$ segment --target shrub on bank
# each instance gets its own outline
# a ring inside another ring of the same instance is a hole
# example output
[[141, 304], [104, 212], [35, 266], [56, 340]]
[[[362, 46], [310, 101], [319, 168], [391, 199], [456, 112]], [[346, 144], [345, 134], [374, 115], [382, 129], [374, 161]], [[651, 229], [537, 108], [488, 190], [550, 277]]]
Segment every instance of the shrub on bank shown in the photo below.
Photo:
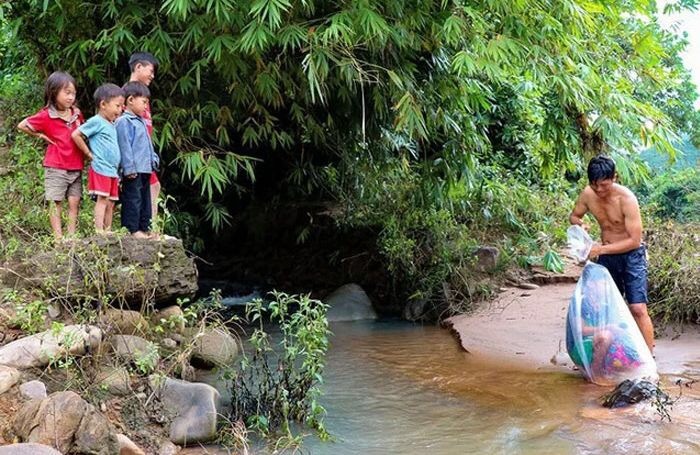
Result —
[[700, 323], [700, 267], [700, 254], [696, 248], [700, 241], [700, 223], [678, 224], [671, 222], [662, 223], [658, 222], [648, 230], [646, 238], [649, 245], [649, 309], [653, 318], [662, 323]]

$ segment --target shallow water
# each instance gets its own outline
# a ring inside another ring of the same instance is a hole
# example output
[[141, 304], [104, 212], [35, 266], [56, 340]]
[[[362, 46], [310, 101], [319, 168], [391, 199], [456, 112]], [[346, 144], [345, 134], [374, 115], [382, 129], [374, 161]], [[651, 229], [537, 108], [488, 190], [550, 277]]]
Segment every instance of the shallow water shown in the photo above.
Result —
[[[672, 423], [664, 422], [650, 404], [639, 405], [623, 410], [606, 410], [599, 405], [599, 398], [608, 390], [585, 382], [577, 373], [547, 370], [531, 371], [490, 363], [464, 352], [447, 330], [395, 322], [334, 323], [330, 350], [326, 366], [323, 403], [329, 413], [325, 421], [336, 442], [322, 442], [313, 437], [307, 438], [302, 452], [316, 454], [594, 454], [636, 453], [671, 454], [700, 453], [700, 383], [684, 390], [684, 394], [671, 410]], [[677, 396], [679, 388], [673, 384], [677, 377], [662, 377], [662, 383], [672, 395]], [[687, 364], [686, 378], [700, 378], [700, 364]]]

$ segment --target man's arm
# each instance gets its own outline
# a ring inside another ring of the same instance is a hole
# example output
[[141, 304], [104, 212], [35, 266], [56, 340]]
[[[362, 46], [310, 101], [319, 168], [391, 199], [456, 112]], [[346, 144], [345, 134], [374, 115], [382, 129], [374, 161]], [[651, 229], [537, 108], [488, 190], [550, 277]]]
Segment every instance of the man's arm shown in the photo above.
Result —
[[583, 216], [588, 212], [588, 208], [585, 199], [583, 191], [578, 198], [569, 218], [570, 224], [574, 225], [578, 225], [582, 227], [587, 231], [589, 227], [583, 220]]
[[625, 229], [628, 235], [626, 239], [602, 245], [596, 244], [591, 250], [589, 257], [595, 257], [604, 254], [618, 254], [628, 252], [640, 247], [642, 242], [642, 226], [641, 215], [638, 203], [634, 196], [630, 196], [625, 198], [622, 204], [622, 210], [624, 218]]

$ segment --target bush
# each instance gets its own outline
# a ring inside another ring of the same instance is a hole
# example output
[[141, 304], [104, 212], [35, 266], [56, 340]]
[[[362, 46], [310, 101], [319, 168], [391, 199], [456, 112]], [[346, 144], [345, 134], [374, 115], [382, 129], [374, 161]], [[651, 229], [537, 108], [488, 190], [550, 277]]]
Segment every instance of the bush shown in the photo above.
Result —
[[649, 309], [653, 318], [663, 323], [700, 323], [700, 289], [697, 285], [700, 281], [700, 255], [697, 250], [697, 246], [700, 242], [700, 224], [696, 223], [681, 225], [670, 223], [656, 225], [646, 234], [649, 245]]
[[[227, 375], [231, 380], [230, 385], [234, 410], [227, 420], [235, 426], [243, 421], [249, 430], [267, 438], [278, 437], [276, 446], [300, 445], [302, 436], [292, 434], [292, 422], [301, 422], [316, 430], [322, 439], [328, 437], [322, 421], [326, 411], [318, 402], [330, 332], [326, 316], [327, 306], [321, 302], [305, 296], [288, 295], [280, 292], [272, 292], [272, 301], [265, 305], [262, 300], [256, 299], [247, 306], [248, 320], [255, 328], [249, 339], [253, 355], [242, 357], [239, 366], [231, 368]], [[279, 334], [272, 334], [264, 329], [264, 320], [269, 317], [270, 322], [279, 326]], [[222, 432], [226, 436], [240, 433], [235, 429], [227, 428]]]
[[647, 183], [641, 192], [649, 205], [648, 209], [652, 215], [665, 220], [673, 220], [679, 222], [695, 222], [700, 221], [700, 171], [696, 168], [687, 168], [680, 171], [669, 171], [656, 177]]

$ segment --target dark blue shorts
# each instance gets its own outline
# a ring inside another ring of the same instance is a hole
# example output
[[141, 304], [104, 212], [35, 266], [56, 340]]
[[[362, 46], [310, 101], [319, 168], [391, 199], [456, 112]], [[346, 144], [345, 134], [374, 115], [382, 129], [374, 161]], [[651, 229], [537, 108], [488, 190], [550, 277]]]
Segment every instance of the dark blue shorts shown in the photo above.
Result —
[[647, 271], [646, 246], [643, 245], [638, 248], [627, 253], [617, 254], [601, 255], [598, 260], [598, 264], [605, 266], [607, 268], [615, 282], [620, 292], [625, 298], [629, 304], [642, 303], [648, 303], [647, 288]]

